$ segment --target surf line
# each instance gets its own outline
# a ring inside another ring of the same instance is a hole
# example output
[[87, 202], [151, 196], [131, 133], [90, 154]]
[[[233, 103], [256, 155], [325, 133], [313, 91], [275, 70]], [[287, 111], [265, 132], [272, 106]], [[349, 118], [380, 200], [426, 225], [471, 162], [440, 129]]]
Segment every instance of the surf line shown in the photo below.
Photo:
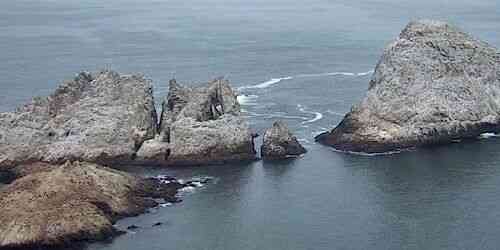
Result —
[[297, 107], [298, 108], [300, 112], [304, 113], [313, 114], [315, 115], [315, 117], [309, 120], [304, 121], [301, 123], [302, 125], [312, 123], [317, 121], [323, 118], [323, 114], [318, 112], [313, 111], [309, 111], [304, 108], [301, 104], [298, 104]]
[[282, 81], [289, 80], [297, 78], [316, 77], [329, 76], [351, 76], [356, 77], [369, 75], [374, 73], [374, 69], [369, 71], [357, 73], [347, 72], [330, 72], [326, 73], [310, 74], [301, 74], [294, 76], [289, 76], [277, 78], [272, 78], [269, 80], [255, 85], [243, 86], [238, 88], [238, 90], [251, 89], [260, 89], [267, 88]]

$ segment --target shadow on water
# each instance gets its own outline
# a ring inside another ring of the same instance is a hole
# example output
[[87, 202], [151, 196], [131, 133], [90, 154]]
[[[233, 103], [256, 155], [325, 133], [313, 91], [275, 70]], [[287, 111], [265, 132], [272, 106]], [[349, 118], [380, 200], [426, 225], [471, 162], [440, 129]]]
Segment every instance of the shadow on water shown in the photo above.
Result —
[[277, 178], [284, 175], [297, 165], [297, 161], [300, 161], [300, 158], [287, 158], [289, 159], [279, 160], [263, 160], [262, 163], [263, 170], [265, 175], [271, 176]]

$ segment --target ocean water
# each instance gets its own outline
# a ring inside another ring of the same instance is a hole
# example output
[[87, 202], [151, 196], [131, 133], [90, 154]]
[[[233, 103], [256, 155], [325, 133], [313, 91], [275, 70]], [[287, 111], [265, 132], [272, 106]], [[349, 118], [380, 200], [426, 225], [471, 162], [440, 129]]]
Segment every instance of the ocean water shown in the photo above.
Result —
[[[154, 210], [150, 213], [118, 222], [117, 227], [124, 228], [134, 223], [142, 228], [105, 243], [88, 245], [90, 250], [216, 249], [240, 250], [265, 249], [498, 249], [500, 242], [500, 139], [489, 136], [470, 142], [387, 155], [348, 155], [314, 143], [314, 135], [334, 127], [351, 106], [364, 96], [373, 69], [384, 48], [410, 20], [428, 17], [447, 21], [500, 48], [500, 2], [496, 0], [420, 0], [329, 0], [292, 1], [278, 0], [186, 0], [182, 1], [144, 0], [77, 1], [73, 0], [0, 1], [0, 111], [10, 111], [36, 95], [47, 95], [64, 79], [70, 78], [82, 70], [112, 69], [125, 73], [141, 72], [154, 81], [157, 102], [166, 94], [168, 80], [173, 77], [189, 84], [224, 76], [230, 80], [241, 95], [239, 99], [253, 129], [260, 133], [279, 118], [286, 122], [309, 151], [303, 158], [284, 162], [255, 162], [250, 164], [159, 169], [147, 168], [131, 168], [127, 170], [146, 175], [170, 174], [185, 178], [196, 176], [212, 176], [217, 181], [185, 195], [183, 203]], [[160, 227], [151, 227], [155, 222], [163, 222]]]

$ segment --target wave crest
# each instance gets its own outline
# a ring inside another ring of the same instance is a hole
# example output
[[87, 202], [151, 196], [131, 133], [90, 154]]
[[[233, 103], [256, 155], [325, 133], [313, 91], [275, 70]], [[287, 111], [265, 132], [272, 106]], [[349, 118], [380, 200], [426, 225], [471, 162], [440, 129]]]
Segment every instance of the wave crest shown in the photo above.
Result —
[[352, 76], [356, 77], [369, 75], [374, 73], [374, 69], [369, 71], [357, 73], [351, 72], [329, 72], [325, 73], [305, 74], [301, 74], [293, 76], [289, 76], [277, 78], [271, 78], [270, 80], [254, 85], [243, 86], [237, 89], [239, 90], [250, 89], [260, 89], [267, 88], [280, 82], [286, 80], [290, 80], [296, 78], [316, 77], [329, 76]]

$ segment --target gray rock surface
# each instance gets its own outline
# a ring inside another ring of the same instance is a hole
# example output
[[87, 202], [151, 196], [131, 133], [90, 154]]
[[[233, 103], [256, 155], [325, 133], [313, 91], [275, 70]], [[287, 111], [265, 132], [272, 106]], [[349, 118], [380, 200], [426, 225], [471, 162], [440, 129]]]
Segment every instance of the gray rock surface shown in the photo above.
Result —
[[70, 81], [66, 81], [58, 87], [54, 93], [45, 98], [34, 98], [32, 102], [20, 108], [14, 112], [0, 113], [0, 169], [14, 166], [20, 163], [34, 161], [41, 161], [53, 163], [59, 163], [69, 160], [79, 160], [95, 162], [105, 162], [130, 161], [134, 156], [136, 151], [145, 140], [153, 138], [157, 130], [157, 116], [155, 110], [151, 83], [140, 75], [122, 76], [112, 71], [103, 71], [94, 74], [83, 72]]
[[251, 160], [256, 158], [253, 143], [253, 138], [247, 123], [241, 116], [236, 96], [226, 80], [218, 79], [198, 87], [190, 88], [178, 85], [173, 79], [170, 83], [170, 91], [163, 104], [163, 109], [159, 124], [155, 108], [151, 82], [140, 76], [122, 76], [112, 71], [105, 71], [94, 74], [82, 72], [73, 80], [64, 82], [53, 94], [45, 98], [36, 98], [30, 103], [13, 112], [0, 113], [0, 172], [8, 172], [18, 165], [33, 162], [60, 163], [70, 160], [76, 160], [108, 164], [145, 163], [161, 165], [211, 164], [242, 160]]
[[341, 150], [371, 152], [383, 152], [397, 149], [434, 144], [448, 143], [456, 139], [476, 137], [483, 132], [499, 132], [500, 96], [500, 55], [497, 49], [475, 38], [455, 27], [439, 21], [423, 20], [410, 23], [401, 33], [399, 37], [386, 48], [377, 66], [370, 82], [367, 94], [360, 104], [354, 106], [339, 125], [330, 132], [324, 133], [316, 137], [316, 140]]
[[300, 144], [295, 136], [293, 136], [286, 124], [281, 121], [276, 121], [272, 127], [265, 131], [263, 138], [263, 144], [261, 147], [261, 154], [264, 159], [283, 159], [292, 157], [296, 157], [303, 154], [307, 152], [305, 148]]
[[163, 102], [159, 128], [159, 136], [152, 140], [146, 141], [137, 153], [137, 160], [153, 164], [168, 165], [212, 164], [233, 161], [241, 161], [252, 160], [256, 158], [252, 135], [246, 121], [241, 116], [240, 107], [237, 101], [235, 92], [231, 88], [227, 80], [217, 79], [206, 84], [192, 88], [181, 86], [174, 80], [170, 81], [169, 94]]

